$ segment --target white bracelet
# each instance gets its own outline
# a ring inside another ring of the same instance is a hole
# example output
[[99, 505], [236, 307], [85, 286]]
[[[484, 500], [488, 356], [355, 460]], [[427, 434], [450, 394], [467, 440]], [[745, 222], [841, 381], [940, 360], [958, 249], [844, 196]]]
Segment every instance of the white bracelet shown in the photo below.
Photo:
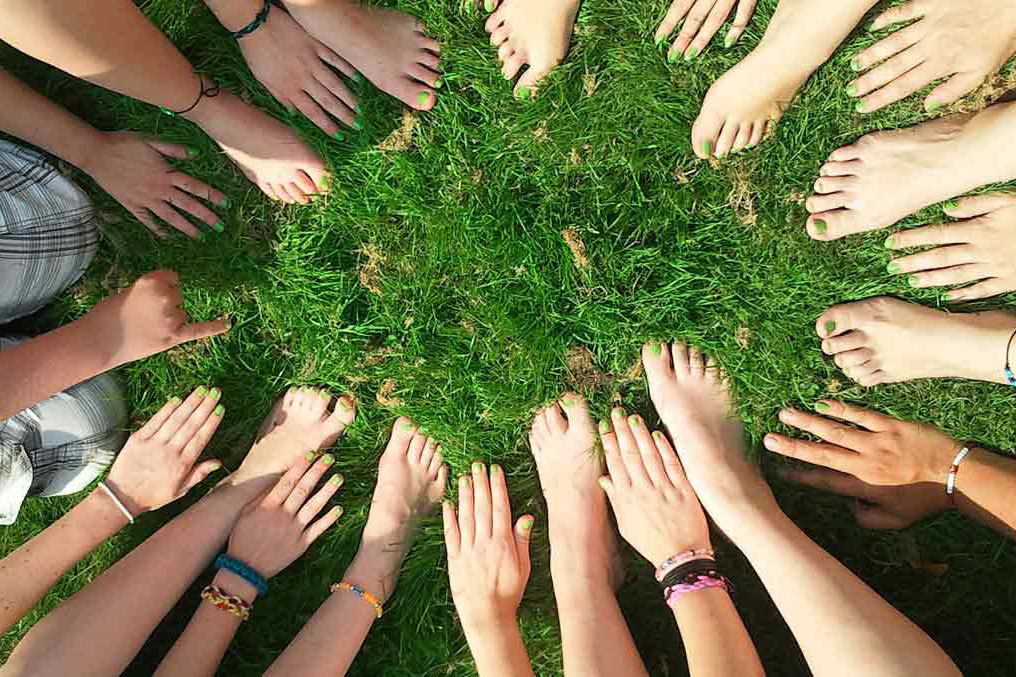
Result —
[[946, 489], [947, 495], [951, 496], [954, 494], [956, 478], [960, 464], [971, 451], [969, 447], [963, 447], [957, 454], [953, 461], [949, 472], [947, 476]]
[[130, 524], [134, 524], [135, 520], [131, 513], [123, 503], [105, 483], [104, 481], [100, 481], [98, 485], [124, 515], [128, 520]]

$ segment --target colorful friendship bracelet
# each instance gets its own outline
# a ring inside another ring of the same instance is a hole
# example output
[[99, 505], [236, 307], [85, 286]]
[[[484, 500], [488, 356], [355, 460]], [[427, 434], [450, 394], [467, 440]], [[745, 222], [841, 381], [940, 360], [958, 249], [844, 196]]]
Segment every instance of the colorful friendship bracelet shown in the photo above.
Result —
[[723, 577], [699, 576], [693, 582], [681, 584], [669, 587], [665, 592], [665, 598], [667, 605], [673, 609], [681, 596], [691, 592], [713, 588], [723, 588], [729, 593], [731, 589], [729, 581]]
[[331, 586], [330, 591], [332, 593], [339, 591], [349, 591], [365, 601], [373, 607], [378, 619], [381, 618], [383, 611], [382, 603], [373, 595], [357, 585], [343, 581]]
[[263, 25], [267, 20], [272, 4], [271, 0], [265, 0], [262, 8], [250, 23], [236, 31], [231, 31], [230, 34], [234, 40], [238, 40], [251, 34]]
[[953, 461], [947, 476], [946, 485], [946, 492], [952, 501], [955, 501], [954, 495], [956, 479], [958, 472], [960, 463], [971, 453], [971, 449], [965, 446], [958, 452]]
[[109, 498], [123, 514], [128, 520], [129, 524], [133, 525], [135, 521], [134, 517], [121, 500], [116, 495], [105, 483], [104, 481], [99, 481], [98, 486]]
[[231, 595], [214, 585], [208, 585], [201, 591], [201, 599], [212, 604], [217, 608], [229, 612], [244, 621], [249, 619], [252, 608], [250, 603], [237, 596]]
[[715, 558], [713, 549], [704, 548], [686, 551], [672, 556], [663, 561], [657, 568], [655, 574], [658, 582], [662, 582], [667, 573], [687, 562], [701, 558]]
[[226, 554], [221, 554], [216, 559], [214, 565], [216, 569], [225, 569], [233, 573], [243, 579], [257, 589], [259, 596], [264, 597], [268, 589], [268, 584], [264, 577], [248, 565]]

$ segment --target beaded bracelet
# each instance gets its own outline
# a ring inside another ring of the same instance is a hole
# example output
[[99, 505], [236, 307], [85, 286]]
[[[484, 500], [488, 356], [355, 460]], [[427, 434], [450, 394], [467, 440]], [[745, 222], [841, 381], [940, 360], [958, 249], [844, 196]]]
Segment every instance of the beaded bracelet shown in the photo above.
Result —
[[257, 589], [259, 596], [264, 597], [268, 589], [268, 584], [264, 577], [248, 565], [226, 554], [221, 554], [216, 559], [214, 565], [216, 569], [225, 569], [233, 573], [243, 579]]
[[952, 502], [955, 502], [954, 494], [955, 490], [955, 484], [960, 464], [971, 452], [970, 447], [963, 447], [957, 454], [953, 461], [947, 476], [946, 485], [946, 493]]
[[239, 597], [227, 594], [220, 588], [214, 585], [208, 585], [201, 591], [201, 599], [209, 602], [219, 609], [230, 613], [244, 621], [248, 620], [250, 616], [252, 605], [248, 602]]
[[373, 607], [378, 618], [381, 618], [383, 611], [383, 606], [379, 599], [359, 586], [343, 581], [331, 586], [330, 590], [331, 594], [341, 590], [351, 592], [365, 601]]
[[1009, 355], [1014, 339], [1016, 339], [1016, 330], [1010, 336], [1007, 344], [1005, 357], [1004, 370], [1004, 374], [1009, 385], [1016, 387], [1016, 374], [1013, 370], [1010, 362]]
[[267, 20], [272, 4], [271, 0], [265, 0], [262, 8], [250, 23], [236, 31], [229, 32], [231, 36], [234, 40], [238, 40], [251, 34], [263, 25]]
[[672, 556], [663, 561], [656, 570], [656, 577], [657, 581], [662, 582], [667, 573], [681, 565], [692, 560], [702, 558], [714, 558], [714, 550], [705, 548], [703, 549], [695, 549], [686, 551]]

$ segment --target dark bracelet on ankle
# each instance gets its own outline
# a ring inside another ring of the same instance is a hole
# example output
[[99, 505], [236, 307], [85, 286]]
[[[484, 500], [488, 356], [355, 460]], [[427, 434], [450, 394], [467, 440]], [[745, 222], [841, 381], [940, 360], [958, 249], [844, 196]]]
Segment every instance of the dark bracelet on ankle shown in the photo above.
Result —
[[1014, 339], [1016, 339], [1016, 331], [1012, 333], [1007, 344], [1005, 360], [1004, 374], [1010, 386], [1016, 387], [1016, 375], [1011, 366], [1009, 356]]
[[159, 109], [162, 113], [171, 116], [176, 116], [183, 115], [190, 112], [195, 109], [204, 97], [214, 97], [219, 95], [221, 88], [217, 82], [213, 81], [209, 87], [205, 87], [203, 76], [199, 75], [199, 92], [197, 97], [193, 104], [187, 108], [181, 111], [175, 111], [160, 106]]
[[263, 25], [267, 20], [272, 4], [271, 0], [264, 0], [263, 7], [249, 24], [230, 34], [234, 40], [238, 40], [251, 34]]

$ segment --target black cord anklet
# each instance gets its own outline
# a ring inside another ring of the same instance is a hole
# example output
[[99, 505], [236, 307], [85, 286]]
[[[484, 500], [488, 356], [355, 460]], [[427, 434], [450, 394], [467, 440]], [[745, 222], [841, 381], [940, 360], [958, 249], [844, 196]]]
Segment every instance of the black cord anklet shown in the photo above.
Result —
[[203, 98], [207, 97], [211, 98], [219, 95], [221, 88], [217, 82], [213, 81], [209, 87], [205, 87], [203, 76], [199, 75], [199, 92], [198, 96], [192, 105], [181, 111], [173, 111], [167, 108], [159, 106], [159, 110], [163, 113], [170, 116], [179, 116], [190, 112], [196, 108]]

